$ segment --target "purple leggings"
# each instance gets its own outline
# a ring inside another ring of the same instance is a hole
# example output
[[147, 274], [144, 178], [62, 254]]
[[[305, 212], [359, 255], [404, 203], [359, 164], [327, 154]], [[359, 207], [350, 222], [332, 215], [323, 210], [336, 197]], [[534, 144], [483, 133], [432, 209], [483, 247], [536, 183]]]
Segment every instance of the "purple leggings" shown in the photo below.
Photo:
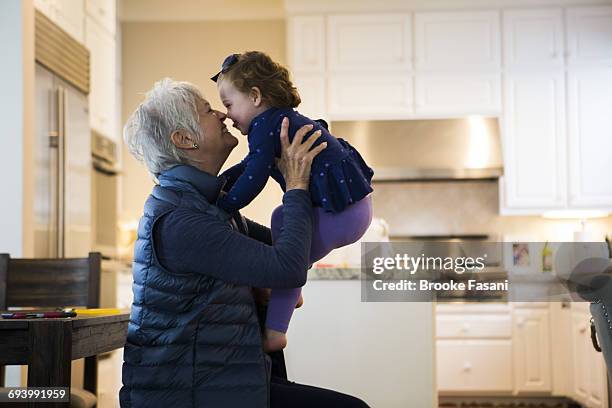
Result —
[[[340, 213], [334, 213], [326, 212], [320, 207], [313, 208], [313, 230], [310, 257], [310, 263], [313, 264], [335, 249], [355, 242], [363, 236], [372, 221], [372, 206], [371, 197], [368, 196], [349, 206]], [[272, 290], [266, 316], [266, 328], [282, 332], [286, 332], [294, 309], [301, 293], [301, 287], [292, 289], [276, 289]], [[271, 230], [273, 243], [278, 237], [283, 226], [283, 206], [281, 205], [274, 210], [271, 220]]]

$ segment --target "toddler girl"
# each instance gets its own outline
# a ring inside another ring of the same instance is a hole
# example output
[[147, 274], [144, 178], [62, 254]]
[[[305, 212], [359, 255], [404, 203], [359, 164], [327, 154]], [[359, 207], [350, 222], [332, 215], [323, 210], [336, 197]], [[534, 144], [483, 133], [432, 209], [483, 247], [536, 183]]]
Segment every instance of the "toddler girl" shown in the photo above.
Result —
[[[312, 130], [303, 138], [318, 137], [314, 146], [327, 141], [327, 147], [315, 157], [312, 163], [309, 189], [314, 209], [314, 221], [310, 257], [311, 264], [322, 258], [334, 249], [356, 242], [366, 231], [372, 219], [371, 188], [372, 169], [368, 167], [360, 155], [349, 143], [330, 134], [324, 121], [315, 121], [304, 116], [293, 109], [301, 102], [299, 94], [290, 80], [288, 70], [275, 62], [267, 55], [261, 52], [252, 51], [228, 56], [223, 63], [221, 71], [212, 78], [217, 84], [220, 97], [235, 128], [248, 137], [249, 153], [242, 161], [222, 174], [226, 179], [224, 190], [228, 193], [219, 199], [217, 205], [229, 212], [238, 210], [249, 204], [263, 189], [270, 176], [285, 190], [285, 181], [275, 165], [275, 159], [281, 157], [280, 130], [283, 118], [289, 118], [289, 135], [294, 135], [297, 130], [305, 125], [312, 125]], [[301, 289], [272, 289], [268, 307], [264, 345], [267, 350], [276, 350], [286, 347], [285, 335], [293, 311], [300, 296]], [[283, 213], [281, 205], [273, 211], [271, 222], [272, 241], [278, 236], [283, 224]]]

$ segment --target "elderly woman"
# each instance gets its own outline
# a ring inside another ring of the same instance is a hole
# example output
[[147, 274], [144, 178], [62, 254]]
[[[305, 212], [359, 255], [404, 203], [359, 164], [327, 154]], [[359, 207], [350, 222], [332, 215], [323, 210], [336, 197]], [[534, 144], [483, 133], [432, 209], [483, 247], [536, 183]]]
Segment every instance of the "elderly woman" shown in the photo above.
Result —
[[133, 264], [134, 298], [124, 354], [123, 381], [120, 397], [121, 407], [235, 407], [239, 408], [288, 407], [368, 407], [361, 400], [332, 391], [293, 383], [271, 374], [271, 359], [262, 349], [262, 327], [253, 293], [253, 288], [291, 288], [304, 286], [311, 242], [312, 212], [308, 188], [310, 165], [314, 156], [325, 148], [324, 144], [311, 150], [315, 137], [301, 143], [309, 129], [303, 128], [296, 133], [292, 144], [288, 142], [288, 122], [283, 123], [282, 135], [283, 153], [278, 165], [288, 184], [283, 198], [285, 225], [278, 239], [272, 245], [270, 230], [235, 213], [227, 214], [215, 205], [225, 182], [216, 176], [237, 142], [224, 125], [225, 115], [213, 109], [192, 84], [164, 79], [156, 84], [125, 125], [124, 137], [131, 153], [143, 162], [158, 181], [146, 203], [139, 226]]

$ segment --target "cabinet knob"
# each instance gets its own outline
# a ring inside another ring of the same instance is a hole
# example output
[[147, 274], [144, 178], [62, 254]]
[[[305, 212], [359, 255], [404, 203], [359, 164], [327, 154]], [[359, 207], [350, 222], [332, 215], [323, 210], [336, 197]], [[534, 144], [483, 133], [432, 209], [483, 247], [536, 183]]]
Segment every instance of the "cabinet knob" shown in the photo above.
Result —
[[517, 320], [517, 326], [519, 327], [523, 327], [525, 322], [523, 317], [522, 317]]
[[469, 324], [465, 323], [462, 326], [461, 330], [463, 333], [467, 333], [468, 332], [470, 327]]
[[463, 366], [463, 370], [464, 372], [468, 372], [471, 371], [472, 367], [472, 366], [471, 362], [465, 362]]

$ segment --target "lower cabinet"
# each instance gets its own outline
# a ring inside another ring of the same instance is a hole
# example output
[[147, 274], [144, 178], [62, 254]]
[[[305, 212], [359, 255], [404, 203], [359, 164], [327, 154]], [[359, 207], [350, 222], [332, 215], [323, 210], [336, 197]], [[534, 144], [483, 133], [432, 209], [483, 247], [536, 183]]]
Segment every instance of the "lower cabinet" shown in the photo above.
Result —
[[512, 330], [511, 309], [505, 305], [497, 308], [484, 305], [464, 304], [466, 305], [438, 305], [436, 320], [437, 352], [437, 382], [439, 394], [470, 394], [479, 393], [508, 394], [513, 391]]
[[590, 332], [590, 315], [580, 310], [574, 310], [572, 314], [572, 338], [574, 370], [573, 369], [574, 391], [573, 398], [582, 405], [589, 408], [608, 408], [607, 387], [607, 376], [606, 369], [602, 354], [596, 351], [593, 347]]
[[548, 309], [515, 309], [513, 315], [513, 344], [515, 389], [517, 393], [526, 392], [552, 392], [550, 328]]
[[[504, 308], [499, 305], [438, 305], [436, 319], [436, 336], [437, 354], [436, 359], [438, 392], [442, 395], [550, 395], [571, 397], [586, 408], [608, 408], [607, 372], [603, 356], [593, 348], [590, 331], [590, 314], [586, 303], [573, 303], [571, 313], [571, 330], [561, 336], [552, 334], [551, 310], [548, 304], [515, 303]], [[553, 374], [553, 358], [568, 359], [567, 372]], [[563, 355], [553, 355], [553, 343], [566, 342], [568, 352]], [[568, 387], [559, 392], [559, 375], [566, 375]]]
[[444, 392], [468, 391], [477, 390], [484, 392], [511, 392], [513, 387], [512, 376], [512, 339], [475, 339], [471, 340], [439, 339], [437, 343], [437, 358], [438, 390]]

